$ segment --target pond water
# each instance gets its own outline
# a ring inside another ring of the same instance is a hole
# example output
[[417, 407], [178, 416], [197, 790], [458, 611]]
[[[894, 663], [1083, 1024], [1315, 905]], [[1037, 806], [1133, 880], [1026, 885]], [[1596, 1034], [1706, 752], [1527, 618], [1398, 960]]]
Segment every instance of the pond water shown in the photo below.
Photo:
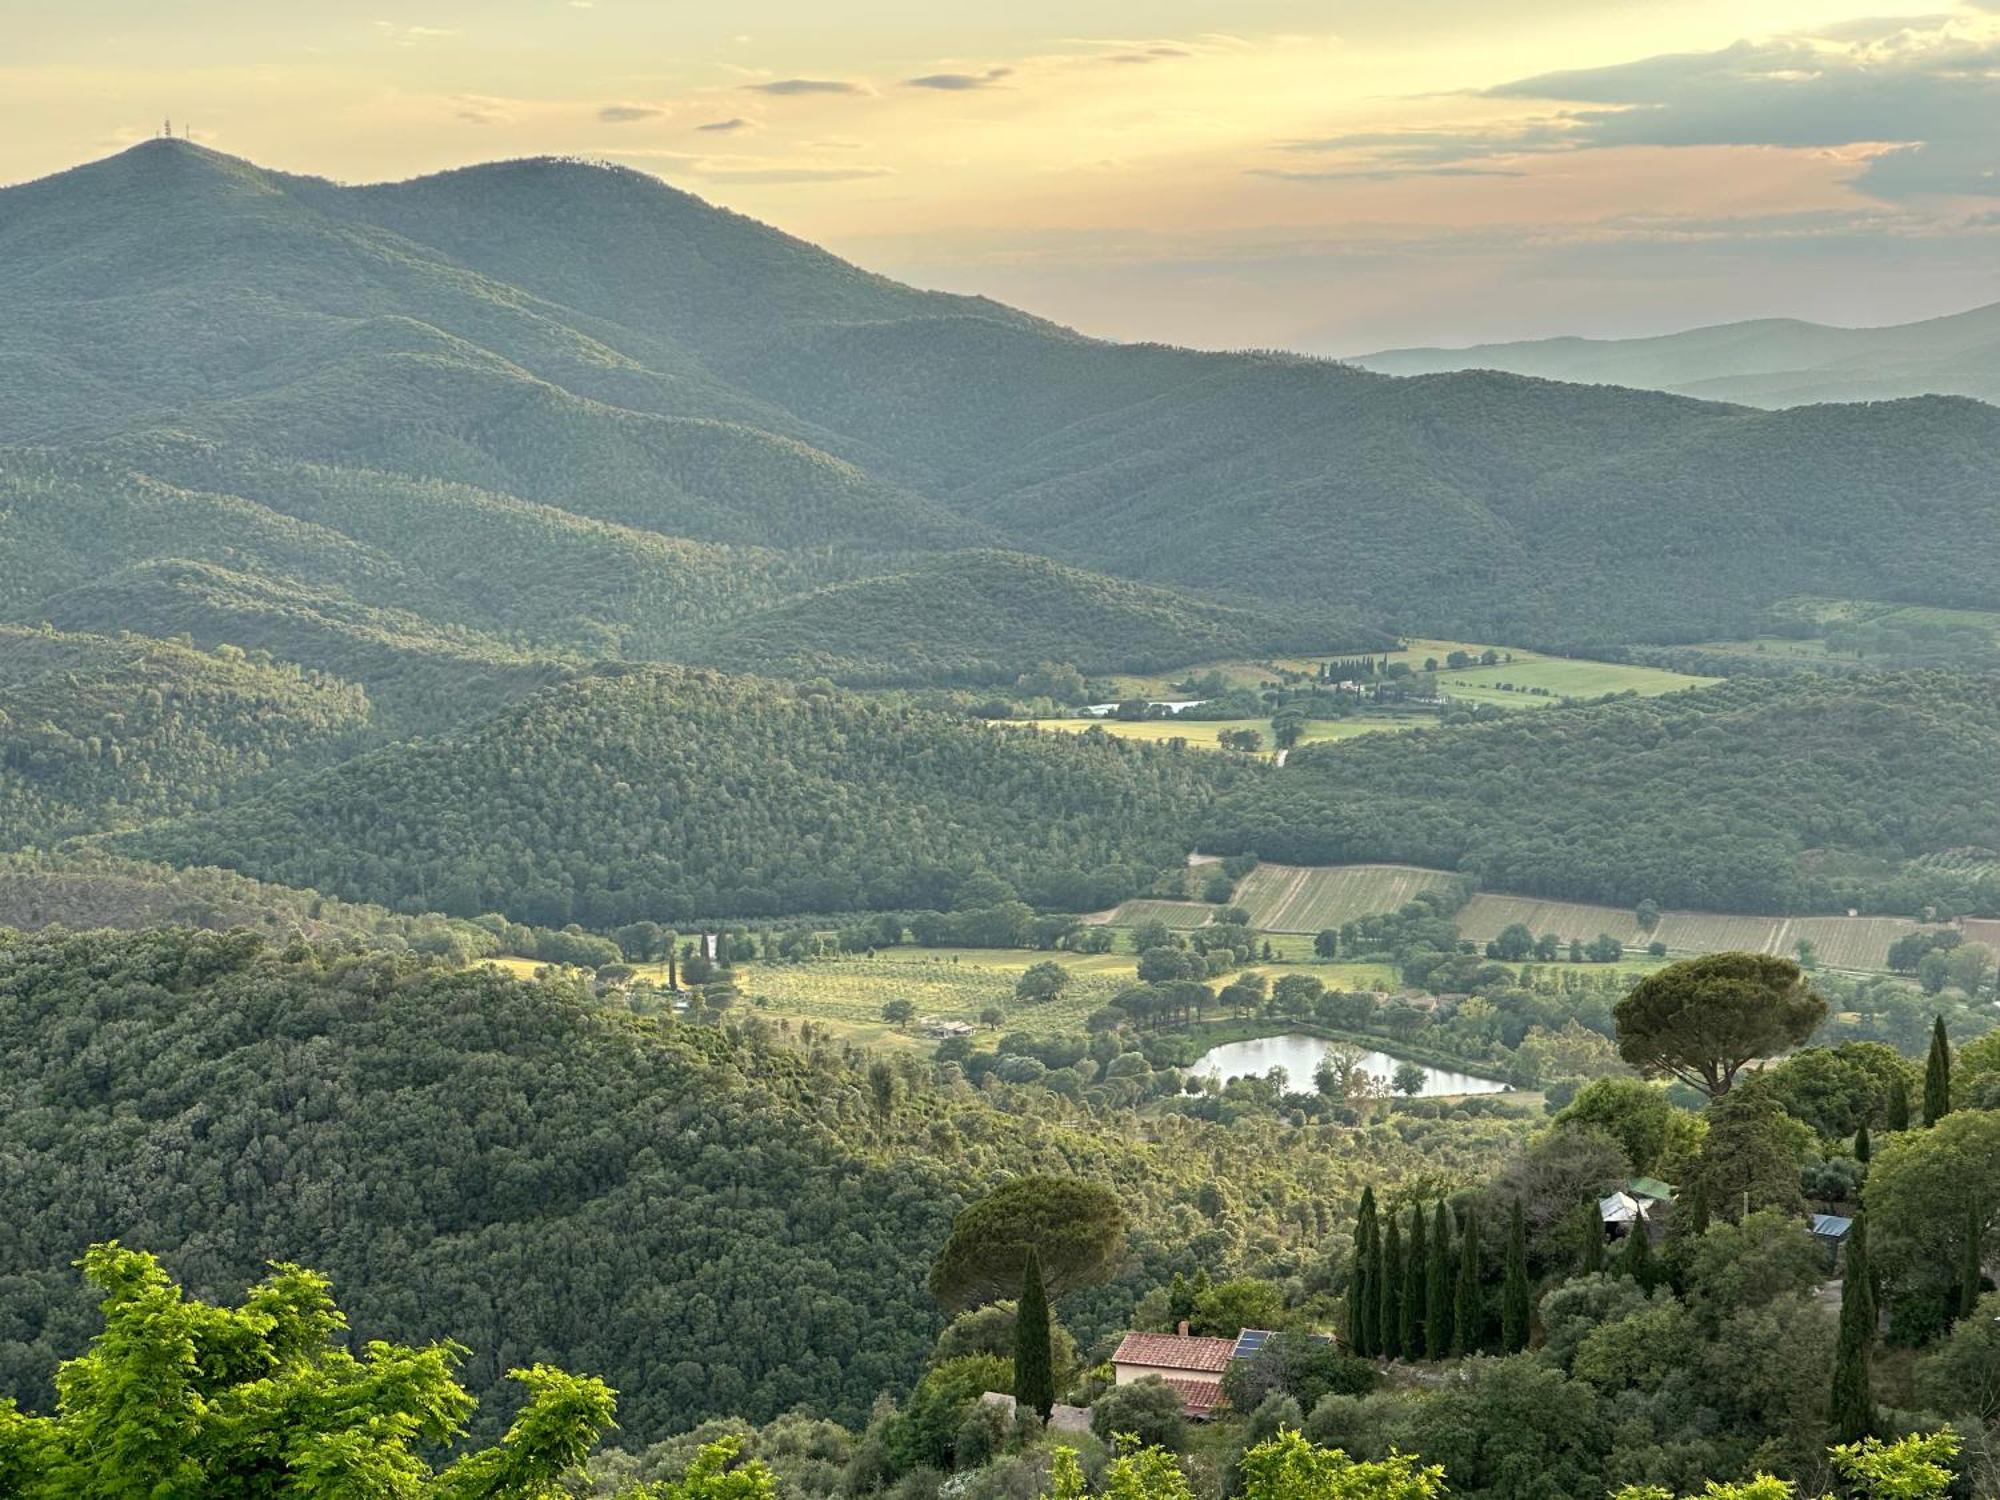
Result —
[[[1310, 1092], [1316, 1067], [1328, 1051], [1341, 1044], [1307, 1034], [1285, 1034], [1220, 1045], [1203, 1054], [1188, 1071], [1198, 1078], [1214, 1071], [1224, 1079], [1249, 1075], [1263, 1076], [1273, 1067], [1285, 1068], [1290, 1091]], [[1508, 1086], [1498, 1081], [1421, 1065], [1426, 1079], [1418, 1097], [1496, 1093]], [[1388, 1083], [1403, 1060], [1377, 1050], [1364, 1053], [1360, 1066], [1372, 1076]]]

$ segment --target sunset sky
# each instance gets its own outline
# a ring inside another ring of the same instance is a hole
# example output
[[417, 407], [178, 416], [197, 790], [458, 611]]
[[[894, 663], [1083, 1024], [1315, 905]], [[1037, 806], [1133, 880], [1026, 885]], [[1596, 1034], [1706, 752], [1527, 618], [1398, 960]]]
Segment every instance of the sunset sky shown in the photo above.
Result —
[[989, 294], [1097, 334], [1222, 346], [1285, 346], [1327, 353], [1557, 333], [1633, 334], [1769, 313], [1853, 324], [1901, 320], [2000, 299], [2000, 5], [1681, 0], [1410, 0], [1397, 4], [1085, 0], [661, 3], [657, 0], [441, 0], [404, 4], [0, 0], [0, 182], [35, 178], [145, 138], [169, 114], [204, 143], [273, 167], [353, 181], [400, 177], [498, 157], [562, 152], [630, 164], [909, 281]]

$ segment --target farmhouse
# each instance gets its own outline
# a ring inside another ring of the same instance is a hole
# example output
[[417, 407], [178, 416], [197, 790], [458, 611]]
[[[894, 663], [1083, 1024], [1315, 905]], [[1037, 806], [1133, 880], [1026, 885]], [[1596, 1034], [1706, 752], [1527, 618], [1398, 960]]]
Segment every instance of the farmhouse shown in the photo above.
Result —
[[1234, 1356], [1239, 1340], [1190, 1336], [1185, 1321], [1176, 1334], [1126, 1333], [1112, 1357], [1116, 1384], [1124, 1385], [1149, 1376], [1157, 1376], [1181, 1394], [1185, 1414], [1192, 1419], [1208, 1419], [1222, 1402], [1221, 1377]]
[[[1250, 1358], [1275, 1336], [1269, 1329], [1242, 1329], [1235, 1339], [1191, 1336], [1188, 1322], [1182, 1321], [1176, 1334], [1126, 1333], [1112, 1357], [1116, 1383], [1121, 1385], [1155, 1375], [1181, 1394], [1185, 1416], [1206, 1421], [1223, 1401], [1221, 1378], [1233, 1361]], [[1327, 1334], [1306, 1335], [1315, 1342], [1332, 1342]]]

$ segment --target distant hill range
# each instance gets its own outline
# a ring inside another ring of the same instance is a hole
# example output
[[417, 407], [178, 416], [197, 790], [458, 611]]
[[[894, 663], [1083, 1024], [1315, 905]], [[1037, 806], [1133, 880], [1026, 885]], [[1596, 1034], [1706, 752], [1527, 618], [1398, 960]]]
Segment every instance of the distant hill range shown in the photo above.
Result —
[[[1948, 397], [1768, 413], [1651, 392], [1469, 372], [1398, 381], [1331, 361], [1100, 343], [985, 299], [912, 290], [634, 171], [559, 160], [512, 161], [367, 188], [272, 172], [182, 141], [157, 140], [0, 196], [0, 619], [102, 633], [134, 620], [355, 677], [391, 723], [426, 730], [477, 695], [429, 688], [457, 673], [501, 693], [538, 679], [536, 663], [626, 659], [811, 666], [872, 680], [1010, 678], [1043, 658], [1137, 668], [1179, 649], [1368, 648], [1385, 630], [1559, 646], [1741, 634], [1773, 600], [1803, 594], [1991, 607], [2000, 596], [2000, 409]], [[935, 619], [969, 568], [980, 580], [941, 646], [898, 628], [912, 608]]]
[[1451, 348], [1394, 349], [1356, 357], [1352, 365], [1400, 377], [1486, 369], [1578, 384], [1641, 388], [1772, 409], [1819, 403], [1881, 401], [1944, 394], [2000, 403], [2000, 302], [1951, 315], [1890, 326], [1850, 328], [1786, 319], [1762, 319], [1704, 327], [1662, 336], [1615, 339], [1562, 337]]

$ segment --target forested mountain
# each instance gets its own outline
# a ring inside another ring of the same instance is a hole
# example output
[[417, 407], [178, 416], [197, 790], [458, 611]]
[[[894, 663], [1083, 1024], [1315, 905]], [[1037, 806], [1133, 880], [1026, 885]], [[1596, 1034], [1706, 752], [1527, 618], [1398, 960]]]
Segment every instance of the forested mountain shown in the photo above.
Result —
[[1817, 403], [1881, 400], [1933, 394], [1969, 396], [1989, 402], [2000, 401], [2000, 303], [1906, 324], [1873, 327], [1837, 327], [1790, 319], [1762, 319], [1704, 327], [1662, 336], [1601, 339], [1566, 337], [1450, 348], [1407, 348], [1356, 356], [1352, 364], [1396, 376], [1482, 369], [1569, 382], [1647, 388], [1771, 408]]
[[[818, 585], [908, 572], [911, 553], [1003, 545], [1124, 577], [1425, 632], [1545, 643], [1688, 639], [1742, 632], [1771, 600], [1804, 592], [1990, 605], [2000, 554], [2000, 411], [1949, 399], [1774, 415], [1616, 389], [1582, 390], [1487, 374], [1397, 381], [1324, 361], [1101, 344], [981, 300], [911, 291], [635, 172], [556, 161], [513, 162], [365, 189], [272, 173], [180, 141], [157, 141], [57, 177], [0, 192], [0, 442], [0, 484], [81, 512], [179, 521], [176, 527], [0, 530], [0, 609], [32, 621], [43, 596], [103, 572], [176, 557], [301, 584], [538, 650], [675, 659], [692, 649], [690, 627], [769, 608]], [[1008, 659], [1005, 614], [996, 641], [945, 648], [938, 665]], [[461, 553], [438, 557], [435, 526], [404, 528], [427, 507], [466, 533]], [[559, 545], [555, 572], [523, 579], [528, 533]], [[44, 585], [20, 560], [45, 550], [54, 564]]]
[[360, 687], [285, 663], [251, 659], [234, 646], [212, 653], [139, 637], [105, 638], [0, 626], [0, 848], [14, 849], [218, 805], [231, 794], [282, 769], [327, 764], [361, 747], [373, 725], [368, 697]]
[[1464, 870], [1489, 889], [1627, 903], [1645, 900], [1692, 908], [1795, 912], [1862, 906], [1910, 913], [1937, 897], [1963, 910], [2000, 911], [2000, 891], [1989, 874], [1971, 884], [1904, 868], [1922, 854], [2000, 841], [2000, 682], [1971, 675], [1918, 673], [1899, 676], [1738, 680], [1682, 694], [1527, 714], [1452, 732], [1311, 746], [1294, 753], [1282, 775], [1249, 781], [1222, 799], [1203, 824], [1202, 848], [1308, 862], [1386, 859]]
[[518, 921], [605, 927], [634, 921], [947, 906], [966, 875], [984, 868], [1036, 904], [1074, 912], [1113, 905], [1183, 858], [1192, 824], [1218, 789], [1255, 770], [1206, 755], [1107, 739], [989, 729], [934, 712], [681, 668], [625, 666], [545, 689], [458, 734], [371, 754], [233, 809], [132, 835], [122, 849], [173, 863], [228, 866], [254, 876], [398, 907], [466, 916], [498, 910]]
[[1321, 649], [1338, 641], [1358, 651], [1392, 644], [1336, 608], [1248, 609], [1202, 603], [1183, 594], [1097, 575], [1022, 554], [986, 550], [950, 553], [919, 561], [904, 571], [829, 585], [737, 620], [694, 653], [698, 659], [741, 670], [791, 677], [826, 674], [843, 681], [872, 683], [953, 682], [972, 684], [1008, 682], [1043, 662], [1069, 663], [1086, 672], [1155, 671], [1224, 658]]
[[[56, 1357], [81, 1347], [97, 1320], [70, 1267], [81, 1246], [116, 1234], [158, 1252], [198, 1295], [235, 1291], [275, 1260], [307, 1255], [332, 1277], [361, 1337], [456, 1338], [474, 1347], [466, 1383], [485, 1397], [509, 1366], [552, 1357], [602, 1374], [618, 1388], [624, 1440], [641, 1444], [718, 1413], [767, 1419], [799, 1405], [857, 1424], [880, 1390], [907, 1391], [940, 1323], [925, 1276], [958, 1208], [997, 1182], [1022, 1171], [1077, 1173], [1116, 1188], [1132, 1228], [1113, 1283], [1065, 1299], [1063, 1315], [1085, 1340], [1123, 1324], [1139, 1292], [1198, 1264], [1297, 1275], [1334, 1232], [1358, 1182], [1480, 1170], [1516, 1132], [1472, 1124], [1444, 1138], [1414, 1119], [1330, 1138], [1251, 1120], [1230, 1129], [1174, 1115], [1107, 1132], [1033, 1089], [1033, 1107], [941, 1083], [927, 1064], [882, 1065], [877, 1078], [828, 1050], [779, 1045], [754, 1023], [748, 1036], [602, 1011], [580, 987], [426, 968], [411, 958], [269, 948], [256, 935], [158, 932], [0, 941], [0, 1156], [19, 1167], [0, 1176], [0, 1242], [8, 1267], [0, 1390], [43, 1406]], [[1226, 1180], [1239, 1214], [1212, 1217], [1213, 1177]]]

